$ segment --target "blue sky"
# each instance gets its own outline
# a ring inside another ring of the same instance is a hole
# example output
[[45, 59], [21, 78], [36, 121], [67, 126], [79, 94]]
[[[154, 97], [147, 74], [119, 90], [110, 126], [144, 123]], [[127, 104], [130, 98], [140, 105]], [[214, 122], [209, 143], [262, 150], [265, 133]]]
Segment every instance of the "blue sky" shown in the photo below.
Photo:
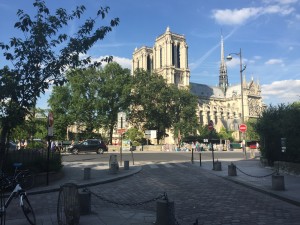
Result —
[[[110, 6], [109, 18], [120, 17], [120, 25], [107, 35], [105, 39], [97, 44], [87, 53], [96, 59], [108, 55], [113, 55], [115, 60], [124, 67], [131, 68], [132, 53], [136, 47], [146, 46], [150, 47], [154, 46], [155, 38], [164, 33], [168, 25], [172, 32], [185, 35], [189, 50], [189, 67], [191, 71], [191, 82], [214, 85], [218, 83], [220, 56], [220, 38], [222, 33], [224, 38], [225, 56], [231, 53], [238, 53], [242, 49], [243, 62], [248, 66], [244, 72], [248, 81], [252, 78], [259, 81], [262, 87], [263, 100], [267, 104], [289, 103], [300, 100], [300, 0], [212, 0], [208, 1], [202, 0], [109, 0], [104, 1], [94, 0], [45, 0], [51, 10], [61, 7], [71, 10], [77, 5], [84, 4], [91, 15], [95, 15], [95, 11], [98, 6]], [[25, 12], [33, 13], [32, 0], [21, 1], [17, 0], [0, 0], [0, 41], [5, 42], [11, 37], [19, 35], [13, 27], [17, 19], [16, 15], [17, 9], [24, 9]], [[240, 83], [239, 68], [239, 57], [234, 57], [233, 61], [227, 62], [229, 80], [230, 84]], [[47, 99], [51, 89], [38, 102], [38, 107], [47, 108]], [[69, 28], [70, 34], [80, 23], [73, 23]], [[0, 66], [7, 64], [0, 55]]]

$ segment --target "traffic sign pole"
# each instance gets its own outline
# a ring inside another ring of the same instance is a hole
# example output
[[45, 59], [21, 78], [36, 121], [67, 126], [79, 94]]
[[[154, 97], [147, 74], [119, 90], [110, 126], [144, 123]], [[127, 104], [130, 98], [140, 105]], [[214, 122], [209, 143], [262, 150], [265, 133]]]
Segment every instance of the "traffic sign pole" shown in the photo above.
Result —
[[210, 142], [212, 154], [212, 160], [213, 166], [213, 170], [215, 170], [214, 154], [214, 150], [212, 142], [212, 132], [214, 128], [214, 124], [212, 120], [211, 119], [208, 125], [208, 128], [210, 132]]

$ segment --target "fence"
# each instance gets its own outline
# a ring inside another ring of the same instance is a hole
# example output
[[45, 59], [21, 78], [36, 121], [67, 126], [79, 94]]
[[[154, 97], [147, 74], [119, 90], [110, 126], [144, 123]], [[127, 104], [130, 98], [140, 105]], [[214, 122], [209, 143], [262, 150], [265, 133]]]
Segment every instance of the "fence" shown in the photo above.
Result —
[[[33, 172], [46, 172], [47, 170], [47, 165], [48, 151], [45, 149], [32, 150], [30, 149], [24, 149], [22, 150], [17, 150], [8, 152], [6, 156], [6, 160], [5, 160], [3, 169], [7, 172], [9, 173], [13, 173], [14, 169], [12, 165], [13, 163], [18, 162], [23, 164], [24, 168], [30, 169]], [[50, 151], [49, 154], [49, 166], [50, 171], [55, 170], [55, 171], [60, 169], [61, 167], [61, 157], [60, 153]]]

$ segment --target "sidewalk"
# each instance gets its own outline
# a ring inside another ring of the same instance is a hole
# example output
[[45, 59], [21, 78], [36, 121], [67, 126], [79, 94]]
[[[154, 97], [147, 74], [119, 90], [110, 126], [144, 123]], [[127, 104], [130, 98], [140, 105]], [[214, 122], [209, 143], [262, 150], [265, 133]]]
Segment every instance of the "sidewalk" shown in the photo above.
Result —
[[[48, 201], [52, 201], [55, 209], [57, 200], [57, 194], [61, 185], [72, 182], [77, 184], [80, 188], [109, 182], [122, 179], [135, 174], [141, 171], [142, 167], [136, 164], [135, 166], [130, 165], [129, 170], [124, 170], [122, 166], [117, 174], [113, 174], [109, 172], [107, 163], [78, 162], [65, 163], [63, 171], [64, 177], [61, 179], [43, 186], [34, 188], [28, 192], [29, 198], [36, 208], [37, 225], [56, 225], [57, 221], [56, 210], [45, 211], [38, 209], [39, 204], [45, 204], [42, 198], [48, 198]], [[212, 170], [212, 161], [202, 161], [201, 168], [199, 161], [195, 161], [191, 166], [200, 168], [200, 169], [225, 179], [272, 196], [280, 199], [295, 205], [300, 206], [300, 177], [284, 174], [285, 184], [285, 191], [278, 191], [272, 190], [272, 179], [269, 175], [275, 172], [270, 168], [261, 167], [259, 160], [255, 159], [245, 160], [233, 161], [237, 168], [237, 176], [228, 176], [228, 165], [231, 164], [231, 159], [226, 160], [220, 160], [223, 169], [219, 171]], [[88, 215], [80, 215], [80, 225], [87, 225], [91, 224], [104, 225], [153, 225], [156, 219], [156, 213], [151, 211], [123, 210], [116, 208], [108, 208], [93, 212]], [[28, 224], [21, 211], [19, 216], [15, 216], [19, 212], [14, 212], [7, 216], [6, 225], [22, 225]], [[90, 179], [84, 179], [84, 168], [92, 168]], [[190, 162], [186, 162], [188, 165]]]
[[[212, 161], [206, 161], [202, 162], [202, 168], [209, 172], [225, 179], [269, 195], [285, 201], [295, 205], [300, 206], [300, 176], [285, 174], [279, 171], [280, 175], [284, 175], [284, 180], [285, 190], [278, 191], [272, 189], [272, 178], [271, 174], [275, 172], [271, 167], [262, 167], [260, 161], [257, 159], [250, 159], [248, 160], [231, 161], [229, 160], [219, 160], [222, 165], [222, 171], [216, 171], [211, 168], [213, 168]], [[236, 166], [237, 176], [228, 176], [228, 166], [232, 163]], [[194, 166], [200, 166], [199, 160], [198, 162], [194, 162]]]
[[[130, 165], [129, 170], [125, 170], [121, 166], [117, 174], [111, 174], [108, 168], [108, 163], [102, 164], [98, 162], [97, 163], [81, 162], [75, 162], [73, 163], [64, 163], [63, 172], [64, 174], [63, 178], [53, 182], [49, 182], [49, 184], [34, 188], [27, 192], [32, 205], [35, 206], [37, 225], [58, 225], [57, 218], [56, 209], [48, 210], [50, 209], [44, 210], [43, 206], [37, 207], [42, 202], [48, 202], [43, 200], [43, 198], [48, 198], [47, 200], [52, 202], [55, 207], [56, 207], [58, 199], [58, 192], [62, 184], [69, 183], [75, 183], [80, 188], [101, 184], [118, 180], [131, 176], [141, 171], [142, 167]], [[155, 212], [152, 212], [140, 210], [136, 210], [112, 208], [102, 209], [96, 213], [92, 211], [89, 215], [80, 215], [80, 225], [88, 225], [92, 224], [103, 225], [152, 225], [156, 218]], [[10, 211], [7, 213], [5, 225], [27, 225], [29, 224], [18, 207], [13, 213], [9, 207]], [[84, 168], [88, 167], [91, 169], [90, 179], [84, 179]], [[46, 183], [46, 177], [45, 179], [45, 185]]]

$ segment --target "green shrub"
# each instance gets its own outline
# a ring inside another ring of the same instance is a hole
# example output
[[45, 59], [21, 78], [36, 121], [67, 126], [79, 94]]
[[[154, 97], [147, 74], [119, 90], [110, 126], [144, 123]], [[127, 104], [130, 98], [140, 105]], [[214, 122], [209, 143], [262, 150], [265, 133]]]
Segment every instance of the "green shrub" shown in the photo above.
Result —
[[[24, 149], [26, 150], [21, 150], [8, 152], [4, 165], [4, 170], [9, 173], [13, 173], [15, 168], [14, 168], [13, 164], [17, 162], [22, 164], [22, 168], [31, 170], [34, 173], [38, 173], [47, 172], [47, 151], [42, 149], [43, 150], [38, 150]], [[57, 172], [61, 170], [62, 166], [62, 162], [60, 153], [50, 152], [49, 155], [49, 171], [53, 171]]]

